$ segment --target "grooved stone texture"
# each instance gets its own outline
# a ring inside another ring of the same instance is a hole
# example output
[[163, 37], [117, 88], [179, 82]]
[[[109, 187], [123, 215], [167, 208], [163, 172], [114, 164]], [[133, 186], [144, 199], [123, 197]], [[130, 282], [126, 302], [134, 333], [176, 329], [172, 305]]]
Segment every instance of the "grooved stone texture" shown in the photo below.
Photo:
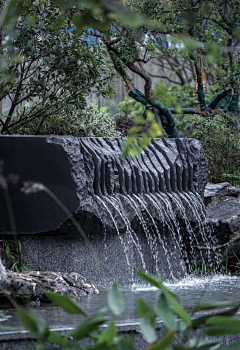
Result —
[[[154, 271], [156, 262], [167, 265], [164, 248], [157, 243], [157, 238], [150, 233], [152, 225], [159, 228], [158, 240], [163, 240], [170, 251], [175, 251], [174, 262], [178, 268], [181, 264], [180, 251], [174, 246], [173, 237], [163, 230], [161, 219], [156, 220], [154, 213], [160, 210], [156, 205], [157, 198], [164, 202], [164, 197], [169, 193], [183, 193], [203, 196], [204, 189], [207, 182], [207, 165], [201, 143], [194, 139], [154, 139], [150, 146], [136, 158], [120, 159], [121, 150], [124, 140], [119, 138], [84, 138], [49, 136], [0, 136], [0, 160], [4, 160], [3, 171], [7, 179], [18, 233], [21, 234], [22, 249], [26, 263], [31, 263], [35, 269], [39, 268], [65, 272], [79, 271], [95, 284], [104, 279], [119, 282], [130, 278], [133, 266], [144, 267], [143, 256], [148, 272]], [[83, 239], [65, 213], [44, 191], [26, 194], [20, 191], [26, 181], [42, 183], [53, 192], [75, 217], [84, 230], [96, 254], [85, 244]], [[2, 189], [0, 189], [0, 234], [11, 234], [11, 227]], [[113, 208], [116, 200], [129, 215], [128, 222], [121, 216], [118, 208]], [[194, 220], [193, 214], [189, 211], [189, 220]], [[147, 228], [139, 224], [145, 220]], [[136, 203], [143, 201], [141, 209]], [[18, 174], [18, 181], [11, 175]], [[144, 220], [147, 212], [149, 218]]]

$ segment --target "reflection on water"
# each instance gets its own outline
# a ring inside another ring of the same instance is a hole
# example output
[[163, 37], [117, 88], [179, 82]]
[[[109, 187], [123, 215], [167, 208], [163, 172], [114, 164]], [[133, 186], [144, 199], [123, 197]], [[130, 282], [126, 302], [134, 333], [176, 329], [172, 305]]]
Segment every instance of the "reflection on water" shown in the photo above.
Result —
[[[236, 276], [216, 275], [215, 276], [205, 277], [189, 277], [174, 283], [165, 283], [166, 286], [180, 297], [181, 304], [188, 310], [192, 308], [197, 303], [202, 302], [206, 303], [222, 301], [236, 301], [240, 300], [240, 278]], [[130, 322], [135, 322], [138, 318], [135, 307], [137, 298], [141, 296], [145, 301], [154, 306], [160, 292], [155, 288], [148, 285], [134, 285], [130, 286], [121, 291], [122, 294], [125, 301], [125, 312], [118, 319], [119, 323]], [[69, 315], [57, 307], [50, 305], [45, 305], [38, 308], [37, 311], [41, 316], [45, 318], [50, 326], [55, 328], [70, 327], [79, 323], [83, 318], [78, 315]], [[103, 307], [107, 306], [107, 291], [103, 290], [97, 295], [92, 295], [84, 298], [78, 303], [86, 312], [91, 314]], [[13, 309], [8, 312], [13, 315], [13, 318], [1, 324], [5, 326], [8, 325], [15, 326], [19, 325]]]
[[[172, 291], [179, 296], [182, 305], [186, 308], [191, 308], [197, 303], [207, 303], [225, 301], [236, 301], [240, 300], [240, 279], [238, 276], [220, 275], [213, 275], [215, 276], [195, 277], [187, 277], [174, 283], [170, 282], [163, 283]], [[147, 291], [153, 293], [158, 290], [154, 287], [149, 287], [138, 285], [133, 285], [131, 290], [135, 293], [143, 293], [143, 295], [147, 295]]]

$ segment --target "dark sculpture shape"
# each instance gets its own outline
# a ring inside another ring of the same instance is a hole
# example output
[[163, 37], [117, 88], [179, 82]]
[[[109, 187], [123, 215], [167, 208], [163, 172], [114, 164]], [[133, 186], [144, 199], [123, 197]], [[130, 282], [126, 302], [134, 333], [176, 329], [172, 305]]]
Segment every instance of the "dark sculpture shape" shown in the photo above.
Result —
[[149, 104], [145, 97], [140, 91], [136, 89], [132, 89], [128, 93], [130, 97], [134, 98], [136, 101], [140, 102], [150, 109], [153, 109], [155, 116], [156, 120], [160, 126], [162, 126], [170, 138], [179, 138], [178, 130], [177, 130], [173, 116], [169, 108], [162, 104], [156, 100], [154, 100], [154, 104], [152, 105]]
[[231, 90], [231, 88], [226, 88], [217, 94], [217, 95], [207, 106], [206, 103], [205, 98], [205, 94], [203, 89], [197, 91], [199, 102], [201, 107], [203, 111], [209, 112], [213, 111], [221, 100], [223, 100], [220, 106], [221, 109], [225, 112], [229, 112], [233, 114], [237, 114], [238, 110], [239, 94], [238, 95], [239, 90], [234, 89], [232, 94], [228, 94]]
[[[175, 108], [169, 108], [158, 101], [154, 99], [154, 104], [150, 105], [146, 98], [139, 90], [135, 89], [131, 89], [128, 94], [132, 98], [146, 106], [146, 109], [150, 109], [153, 110], [157, 123], [162, 127], [170, 138], [179, 138], [179, 134], [177, 129], [175, 125], [173, 114], [180, 114]], [[207, 106], [205, 99], [205, 94], [203, 88], [197, 91], [199, 101], [202, 112], [210, 113], [214, 110], [220, 101], [223, 100], [220, 107], [224, 112], [229, 112], [236, 115], [238, 113], [239, 93], [240, 89], [226, 88], [217, 94], [217, 95]], [[199, 111], [189, 108], [182, 108], [182, 114], [199, 114]], [[228, 93], [233, 90], [232, 94]]]

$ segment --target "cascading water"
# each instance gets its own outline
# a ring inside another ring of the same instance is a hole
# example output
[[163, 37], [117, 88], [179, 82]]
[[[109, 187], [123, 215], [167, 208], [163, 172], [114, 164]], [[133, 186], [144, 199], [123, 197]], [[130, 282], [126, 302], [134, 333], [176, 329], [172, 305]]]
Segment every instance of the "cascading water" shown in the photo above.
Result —
[[[85, 138], [80, 140], [81, 148], [83, 154], [85, 169], [94, 175], [88, 185], [92, 193], [93, 201], [98, 202], [97, 211], [104, 225], [104, 230], [109, 231], [113, 226], [125, 253], [126, 264], [130, 267], [137, 267], [147, 272], [158, 274], [167, 279], [186, 275], [186, 267], [195, 256], [199, 241], [203, 242], [210, 255], [210, 249], [212, 244], [210, 230], [206, 223], [206, 219], [202, 197], [202, 189], [199, 185], [197, 177], [199, 171], [204, 164], [201, 146], [195, 140], [191, 142], [183, 140], [158, 139], [153, 141], [151, 145], [136, 158], [120, 159], [122, 139]], [[142, 247], [139, 238], [140, 230], [145, 237], [152, 262], [150, 266], [145, 260], [146, 253]], [[204, 261], [201, 250], [197, 252]], [[140, 261], [140, 265], [136, 265], [136, 259]], [[134, 254], [139, 256], [133, 259]]]
[[[198, 203], [198, 210], [202, 204], [196, 196], [194, 208], [189, 200], [187, 201], [189, 209], [182, 204], [182, 194], [172, 193], [168, 194], [157, 194], [133, 195], [133, 197], [120, 195], [106, 196], [96, 196], [97, 200], [102, 204], [102, 208], [107, 212], [114, 225], [123, 249], [125, 253], [126, 261], [129, 267], [135, 267], [130, 258], [131, 252], [128, 248], [132, 243], [137, 248], [137, 252], [140, 256], [142, 265], [138, 267], [147, 273], [149, 272], [147, 268], [141, 246], [138, 240], [138, 230], [131, 226], [132, 217], [134, 213], [139, 221], [145, 234], [155, 266], [151, 269], [151, 273], [155, 274], [160, 274], [163, 278], [172, 279], [179, 276], [173, 272], [179, 262], [179, 251], [184, 264], [189, 264], [189, 261], [194, 257], [195, 251], [195, 247], [200, 245], [197, 237], [195, 231], [199, 232], [202, 239], [206, 246], [210, 260], [211, 240], [208, 239], [204, 224], [200, 220], [198, 215], [193, 227], [189, 221], [187, 214], [188, 209], [196, 214], [196, 207]], [[124, 228], [119, 228], [112, 212], [113, 208], [118, 213], [119, 217], [125, 225]], [[182, 215], [183, 225], [180, 229], [178, 220], [174, 206], [176, 205]], [[187, 244], [185, 244], [183, 236], [188, 234], [190, 247], [189, 256]], [[170, 246], [166, 238], [166, 233], [170, 233], [172, 242], [173, 250]], [[148, 202], [156, 210], [153, 216], [148, 209]], [[132, 209], [132, 213], [128, 210], [124, 210], [126, 202]], [[167, 261], [167, 268], [161, 266], [162, 259]], [[127, 234], [128, 240], [127, 244], [122, 237], [123, 234]], [[207, 263], [200, 250], [200, 254], [203, 262]], [[181, 276], [186, 275], [186, 270], [182, 269]], [[162, 252], [159, 251], [159, 244], [162, 248]], [[205, 220], [205, 216], [201, 216], [201, 220]], [[194, 197], [193, 192], [189, 196]], [[105, 226], [105, 230], [109, 229]], [[192, 267], [188, 266], [189, 270]]]
[[[135, 158], [120, 159], [123, 140], [115, 138], [83, 138], [46, 136], [40, 137], [21, 137], [9, 135], [0, 137], [0, 159], [5, 159], [5, 168], [9, 174], [19, 174], [19, 178], [44, 183], [66, 206], [80, 224], [92, 246], [91, 250], [66, 214], [44, 193], [33, 193], [27, 196], [19, 188], [10, 189], [16, 223], [20, 237], [24, 259], [36, 269], [67, 272], [73, 271], [84, 276], [102, 290], [98, 296], [81, 299], [82, 306], [89, 314], [106, 305], [106, 292], [113, 282], [117, 282], [126, 302], [126, 310], [118, 320], [121, 325], [121, 331], [132, 332], [134, 326], [140, 334], [137, 324], [139, 316], [135, 312], [136, 297], [140, 296], [153, 306], [160, 290], [139, 283], [133, 272], [133, 267], [155, 275], [160, 273], [168, 288], [179, 295], [184, 307], [189, 308], [198, 302], [235, 301], [239, 298], [239, 277], [219, 276], [199, 278], [188, 277], [175, 281], [179, 277], [185, 277], [187, 272], [186, 266], [199, 257], [203, 261], [212, 257], [212, 250], [216, 243], [206, 220], [203, 199], [203, 193], [207, 180], [207, 166], [201, 144], [195, 139], [155, 139], [143, 153]], [[69, 326], [79, 321], [79, 314], [76, 320], [71, 316], [67, 321], [65, 312], [60, 318], [59, 310], [54, 306], [47, 311], [44, 306], [44, 318], [48, 318], [54, 328], [62, 329], [62, 325], [66, 326], [66, 332], [69, 332]], [[4, 197], [0, 195], [0, 229], [4, 234], [11, 233]], [[93, 258], [92, 250], [97, 253], [97, 260]], [[21, 330], [20, 340], [24, 336]]]
[[[70, 271], [84, 272], [94, 283], [102, 282], [103, 276], [107, 283], [114, 281], [120, 284], [127, 284], [133, 275], [133, 267], [154, 274], [160, 274], [165, 280], [185, 276], [191, 261], [209, 259], [212, 254], [213, 238], [206, 222], [203, 200], [203, 193], [208, 177], [207, 165], [201, 143], [193, 139], [154, 139], [147, 149], [135, 158], [121, 159], [121, 150], [124, 140], [119, 138], [44, 137], [24, 137], [10, 136], [1, 138], [1, 158], [5, 160], [9, 173], [18, 174], [22, 178], [44, 183], [66, 206], [79, 222], [98, 256], [98, 261], [94, 260], [82, 237], [61, 209], [43, 193], [24, 195], [18, 188], [13, 191], [13, 201], [16, 224], [21, 237], [25, 260], [36, 267], [40, 266], [47, 270]], [[0, 227], [5, 233], [10, 231], [7, 213], [0, 216]], [[62, 259], [58, 259], [60, 252], [68, 246], [68, 252]], [[31, 241], [26, 237], [29, 233], [36, 236]], [[36, 233], [45, 234], [45, 239], [41, 239]], [[31, 212], [22, 213], [27, 208], [31, 208]], [[3, 196], [0, 200], [2, 207], [5, 200]]]

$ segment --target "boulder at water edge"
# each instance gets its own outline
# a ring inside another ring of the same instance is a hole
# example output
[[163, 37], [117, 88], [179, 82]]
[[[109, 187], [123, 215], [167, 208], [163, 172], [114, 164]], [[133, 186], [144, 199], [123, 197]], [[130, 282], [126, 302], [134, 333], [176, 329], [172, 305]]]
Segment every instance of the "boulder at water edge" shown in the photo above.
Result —
[[240, 188], [233, 187], [229, 183], [226, 182], [217, 184], [208, 183], [205, 189], [205, 203], [207, 207], [207, 216], [213, 227], [213, 233], [217, 239], [217, 243], [216, 248], [220, 249], [223, 253], [227, 248], [229, 249], [228, 256], [229, 261], [236, 262], [240, 257]]
[[6, 271], [0, 259], [0, 284], [1, 286], [0, 297], [4, 299], [6, 295], [23, 300], [27, 299], [34, 301], [46, 301], [48, 300], [43, 291], [49, 291], [61, 294], [62, 295], [66, 295], [74, 299], [79, 299], [84, 296], [91, 294], [98, 294], [99, 292], [97, 288], [92, 284], [87, 283], [85, 278], [76, 273], [73, 272], [69, 274], [65, 273], [46, 271], [31, 271], [20, 273], [10, 271]]

